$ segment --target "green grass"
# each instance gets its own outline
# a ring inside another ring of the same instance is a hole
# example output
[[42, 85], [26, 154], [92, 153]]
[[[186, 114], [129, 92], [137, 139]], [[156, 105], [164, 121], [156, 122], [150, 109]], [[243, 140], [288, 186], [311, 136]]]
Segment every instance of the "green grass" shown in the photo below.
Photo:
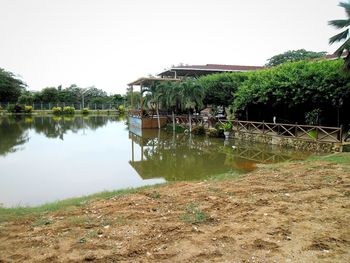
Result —
[[307, 159], [306, 161], [311, 161], [309, 162], [316, 161], [324, 161], [331, 162], [339, 164], [345, 164], [350, 165], [350, 153], [349, 153], [343, 152], [345, 153], [337, 153], [325, 156], [314, 156]]
[[197, 224], [206, 222], [208, 219], [208, 218], [207, 214], [200, 209], [199, 209], [197, 204], [195, 203], [191, 203], [185, 207], [185, 213], [180, 216], [180, 219], [186, 223], [191, 224]]
[[73, 198], [63, 200], [34, 207], [21, 207], [21, 206], [10, 208], [6, 208], [0, 207], [0, 223], [8, 221], [24, 216], [30, 216], [35, 217], [40, 216], [47, 213], [64, 209], [72, 209], [77, 208], [83, 206], [92, 201], [108, 199], [113, 197], [136, 193], [145, 189], [154, 188], [163, 184], [156, 184], [158, 185], [145, 186], [137, 188], [132, 188], [120, 190], [112, 191], [108, 191], [97, 193], [92, 195]]

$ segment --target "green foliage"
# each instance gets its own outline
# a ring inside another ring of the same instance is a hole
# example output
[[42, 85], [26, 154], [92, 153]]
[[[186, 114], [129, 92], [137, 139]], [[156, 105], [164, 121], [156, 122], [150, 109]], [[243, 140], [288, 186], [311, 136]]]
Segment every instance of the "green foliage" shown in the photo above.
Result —
[[75, 108], [73, 107], [67, 106], [63, 108], [63, 113], [66, 114], [74, 114], [75, 112]]
[[247, 73], [236, 72], [234, 73], [222, 73], [209, 75], [198, 78], [199, 85], [203, 87], [205, 92], [204, 104], [209, 104], [227, 106], [231, 104], [234, 98], [234, 94], [237, 90], [247, 78]]
[[23, 113], [24, 111], [24, 106], [19, 104], [11, 104], [7, 107], [7, 111], [11, 113]]
[[24, 112], [28, 114], [32, 113], [33, 107], [31, 106], [25, 106], [24, 108]]
[[119, 105], [118, 107], [118, 111], [121, 113], [125, 113], [126, 110], [125, 109], [124, 105]]
[[350, 1], [346, 2], [340, 2], [339, 6], [344, 8], [346, 13], [347, 17], [346, 19], [329, 21], [329, 25], [330, 25], [338, 29], [344, 30], [341, 32], [334, 36], [329, 39], [329, 43], [332, 44], [336, 42], [343, 42], [343, 44], [336, 50], [335, 54], [339, 57], [343, 55], [344, 51], [347, 51], [347, 54], [344, 60], [345, 61], [344, 66], [345, 71], [350, 71]]
[[[176, 125], [175, 128], [175, 132], [178, 133], [185, 133], [183, 132], [187, 129], [185, 127], [180, 125]], [[169, 123], [164, 126], [164, 130], [169, 133], [172, 133], [173, 131], [173, 125]]]
[[306, 113], [305, 116], [305, 120], [308, 125], [319, 125], [320, 121], [321, 110], [319, 109], [315, 109], [311, 111]]
[[190, 203], [185, 209], [185, 213], [183, 213], [180, 217], [180, 219], [186, 223], [191, 224], [197, 224], [206, 222], [208, 219], [208, 217], [205, 212], [198, 208], [198, 205], [194, 203]]
[[26, 84], [11, 72], [5, 71], [4, 69], [0, 68], [0, 102], [17, 102], [17, 100], [25, 89]]
[[226, 132], [227, 131], [231, 131], [233, 126], [231, 122], [226, 122], [221, 124], [221, 128]]
[[276, 66], [287, 62], [294, 62], [302, 60], [312, 59], [324, 57], [327, 53], [328, 52], [320, 52], [306, 51], [305, 49], [301, 49], [299, 50], [295, 50], [284, 52], [283, 54], [279, 54], [274, 56], [269, 59], [268, 58], [268, 63], [265, 65], [268, 67]]
[[86, 115], [89, 114], [89, 108], [85, 108], [82, 110], [82, 114]]
[[52, 113], [57, 115], [62, 113], [62, 108], [60, 107], [53, 107], [52, 109]]
[[203, 125], [195, 125], [197, 126], [193, 126], [192, 129], [192, 133], [196, 135], [202, 135], [206, 134], [206, 131]]
[[257, 111], [262, 112], [266, 109], [274, 109], [281, 114], [279, 109], [289, 109], [287, 113], [287, 118], [291, 117], [293, 110], [297, 111], [301, 109], [305, 112], [314, 108], [324, 108], [330, 106], [341, 99], [348, 102], [350, 98], [350, 76], [343, 73], [341, 69], [343, 62], [339, 60], [330, 61], [324, 60], [322, 61], [303, 61], [291, 63], [286, 63], [276, 67], [249, 73], [247, 79], [239, 88], [235, 94], [235, 98], [233, 105], [236, 111], [244, 112], [248, 107], [252, 109], [255, 107]]

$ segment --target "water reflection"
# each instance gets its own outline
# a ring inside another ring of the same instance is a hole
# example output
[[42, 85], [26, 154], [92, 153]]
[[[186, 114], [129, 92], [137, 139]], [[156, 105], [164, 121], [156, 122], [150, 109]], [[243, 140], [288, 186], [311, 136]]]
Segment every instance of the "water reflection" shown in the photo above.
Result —
[[[143, 179], [156, 178], [164, 178], [168, 181], [191, 180], [205, 179], [214, 175], [231, 172], [238, 173], [245, 173], [255, 169], [257, 163], [270, 163], [291, 160], [302, 159], [306, 157], [309, 153], [297, 152], [274, 146], [259, 144], [247, 144], [249, 143], [230, 140], [226, 141], [222, 139], [209, 138], [202, 136], [194, 136], [186, 134], [169, 134], [164, 132], [153, 130], [143, 130], [143, 136], [141, 137], [130, 132], [129, 137], [131, 141], [132, 154], [130, 164], [138, 173]], [[139, 157], [135, 152], [135, 143], [140, 148]]]
[[41, 134], [48, 138], [56, 139], [57, 138], [64, 140], [65, 134], [69, 131], [75, 133], [81, 130], [85, 131], [85, 129], [90, 130], [95, 130], [108, 124], [108, 122], [119, 120], [124, 120], [123, 116], [68, 116], [30, 116], [16, 115], [14, 116], [0, 117], [0, 156], [9, 154], [25, 148], [21, 147], [29, 140], [28, 134], [28, 130], [34, 130], [37, 134]]

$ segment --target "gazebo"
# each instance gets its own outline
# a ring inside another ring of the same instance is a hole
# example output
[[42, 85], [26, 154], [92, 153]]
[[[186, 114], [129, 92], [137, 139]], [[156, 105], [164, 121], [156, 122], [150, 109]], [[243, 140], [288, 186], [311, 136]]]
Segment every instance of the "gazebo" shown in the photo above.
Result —
[[[157, 82], [165, 82], [174, 81], [178, 82], [182, 80], [175, 78], [168, 78], [146, 77], [142, 77], [128, 84], [131, 95], [131, 108], [128, 113], [129, 125], [131, 131], [138, 135], [142, 133], [142, 129], [147, 129], [158, 128], [158, 124], [157, 119], [152, 116], [145, 116], [142, 106], [143, 102], [143, 98], [142, 93], [143, 95], [144, 88], [149, 87]], [[134, 86], [139, 86], [140, 94], [140, 100], [136, 109], [135, 106], [133, 93], [134, 89]], [[162, 116], [159, 120], [162, 127], [166, 122], [166, 117]]]

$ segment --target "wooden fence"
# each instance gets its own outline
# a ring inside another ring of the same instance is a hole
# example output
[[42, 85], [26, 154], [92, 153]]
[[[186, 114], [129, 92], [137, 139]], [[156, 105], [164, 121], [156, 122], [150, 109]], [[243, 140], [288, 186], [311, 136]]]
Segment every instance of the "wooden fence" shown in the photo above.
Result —
[[[254, 134], [271, 135], [272, 136], [292, 138], [310, 141], [325, 142], [342, 143], [343, 140], [342, 127], [333, 127], [319, 126], [305, 125], [293, 124], [271, 123], [263, 122], [245, 121], [235, 120], [231, 121], [234, 131], [247, 133]], [[228, 122], [227, 120], [220, 120], [221, 123]]]

